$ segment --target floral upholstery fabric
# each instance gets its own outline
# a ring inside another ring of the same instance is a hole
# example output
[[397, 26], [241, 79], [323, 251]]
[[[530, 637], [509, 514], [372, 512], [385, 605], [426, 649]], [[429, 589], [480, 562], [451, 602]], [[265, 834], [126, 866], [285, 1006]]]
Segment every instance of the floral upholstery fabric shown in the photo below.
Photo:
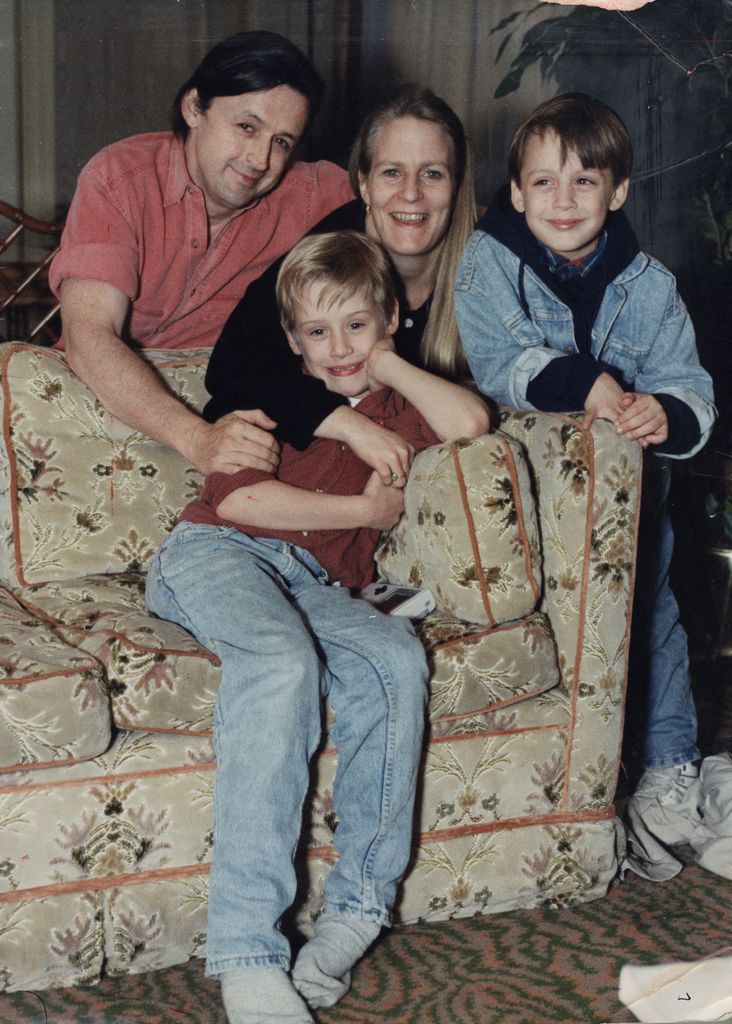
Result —
[[[142, 568], [170, 530], [179, 511], [198, 491], [201, 477], [177, 455], [114, 418], [74, 376], [60, 353], [23, 345], [4, 345], [0, 371], [4, 412], [4, 478], [0, 483], [0, 530], [2, 534], [0, 577], [14, 585], [26, 586], [36, 582]], [[154, 363], [173, 391], [196, 409], [207, 399], [201, 371], [207, 362], [204, 354], [160, 353], [156, 354]]]
[[[207, 880], [211, 856], [213, 755], [209, 736], [219, 676], [218, 661], [178, 627], [146, 615], [143, 566], [200, 479], [177, 456], [112, 419], [53, 351], [0, 345], [5, 454], [0, 460], [0, 528], [3, 534], [0, 603], [0, 767], [0, 990], [93, 982], [103, 973], [152, 970], [205, 953]], [[421, 776], [412, 866], [400, 890], [397, 917], [406, 922], [594, 899], [605, 892], [617, 868], [619, 836], [612, 801], [618, 770], [635, 544], [640, 451], [601, 421], [585, 432], [573, 417], [506, 412], [498, 435], [421, 453], [409, 486], [407, 516], [381, 547], [380, 569], [401, 582], [423, 581], [435, 591], [439, 609], [418, 627], [430, 661], [430, 724]], [[338, 755], [326, 739], [313, 764], [300, 861], [304, 898], [297, 921], [306, 932], [322, 906], [324, 882], [334, 857], [333, 783]], [[152, 352], [151, 361], [194, 406], [201, 403], [204, 355]]]
[[405, 492], [405, 512], [400, 522], [389, 534], [376, 556], [381, 575], [388, 580], [428, 588], [434, 593], [438, 608], [470, 623], [494, 625], [526, 616], [536, 608], [541, 585], [541, 557], [534, 503], [528, 470], [522, 450], [513, 439], [499, 432], [485, 437], [442, 445], [439, 454], [433, 451], [416, 456]]
[[96, 660], [74, 646], [68, 644], [43, 621], [28, 611], [5, 588], [0, 588], [0, 772], [31, 765], [66, 764], [92, 757], [108, 748], [111, 736], [111, 718], [105, 676]]

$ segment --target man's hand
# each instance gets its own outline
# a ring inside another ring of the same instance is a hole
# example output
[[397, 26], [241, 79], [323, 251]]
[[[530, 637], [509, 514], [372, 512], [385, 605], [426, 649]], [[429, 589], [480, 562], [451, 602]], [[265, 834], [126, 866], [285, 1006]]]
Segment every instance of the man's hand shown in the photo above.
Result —
[[401, 484], [385, 485], [378, 473], [374, 470], [361, 495], [368, 498], [373, 507], [373, 516], [367, 526], [384, 531], [391, 529], [400, 519], [404, 506], [404, 493], [403, 488], [406, 478]]
[[652, 394], [637, 393], [619, 418], [616, 424], [616, 431], [631, 440], [638, 440], [643, 448], [665, 442], [668, 438], [668, 421], [666, 413], [662, 405]]
[[279, 445], [270, 432], [277, 424], [260, 409], [243, 411], [233, 411], [211, 424], [201, 419], [197, 423], [185, 453], [194, 466], [205, 475], [215, 472], [231, 473], [242, 468], [257, 469], [273, 473], [279, 462]]
[[610, 374], [603, 372], [598, 377], [590, 390], [585, 401], [585, 414], [582, 424], [583, 429], [589, 429], [594, 420], [598, 418], [609, 420], [613, 425], [617, 425], [626, 405], [626, 393]]

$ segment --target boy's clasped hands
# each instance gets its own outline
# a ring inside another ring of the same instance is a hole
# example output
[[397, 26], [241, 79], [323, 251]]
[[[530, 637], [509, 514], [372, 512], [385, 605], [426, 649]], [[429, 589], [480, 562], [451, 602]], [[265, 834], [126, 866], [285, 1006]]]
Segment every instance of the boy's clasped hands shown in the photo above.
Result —
[[668, 437], [668, 421], [666, 413], [660, 402], [652, 394], [626, 392], [609, 373], [604, 372], [599, 375], [587, 396], [585, 404], [585, 416], [582, 423], [583, 429], [588, 429], [596, 418], [608, 419], [615, 427], [617, 433], [625, 436], [630, 440], [637, 440], [643, 448], [665, 442]]

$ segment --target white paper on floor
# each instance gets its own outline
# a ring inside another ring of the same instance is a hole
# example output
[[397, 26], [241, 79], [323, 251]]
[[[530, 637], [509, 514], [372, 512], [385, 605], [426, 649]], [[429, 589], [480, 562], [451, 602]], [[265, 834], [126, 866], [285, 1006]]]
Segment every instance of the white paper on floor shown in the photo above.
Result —
[[660, 1024], [667, 1022], [708, 1021], [732, 1020], [732, 948], [726, 948], [717, 954], [695, 962], [684, 962], [652, 966], [626, 965], [621, 969], [619, 985], [619, 998], [641, 1022]]

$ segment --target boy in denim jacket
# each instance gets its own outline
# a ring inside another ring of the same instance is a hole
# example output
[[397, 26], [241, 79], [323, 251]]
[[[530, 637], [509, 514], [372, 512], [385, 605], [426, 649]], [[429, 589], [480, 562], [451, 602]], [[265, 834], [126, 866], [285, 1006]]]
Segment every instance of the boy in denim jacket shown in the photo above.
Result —
[[466, 248], [458, 275], [455, 300], [460, 333], [470, 367], [480, 390], [510, 407], [558, 412], [583, 409], [585, 429], [598, 417], [609, 420], [618, 432], [659, 457], [646, 458], [631, 645], [631, 698], [642, 693], [644, 724], [643, 774], [627, 809], [630, 844], [627, 864], [641, 875], [658, 880], [674, 876], [681, 866], [667, 848], [689, 839], [699, 824], [696, 716], [691, 692], [686, 638], [668, 580], [673, 541], [666, 505], [670, 475], [668, 459], [693, 456], [708, 439], [716, 414], [710, 377], [699, 363], [692, 324], [669, 270], [640, 249], [622, 208], [628, 192], [633, 150], [625, 125], [609, 107], [585, 94], [567, 93], [541, 104], [516, 132], [509, 153], [510, 186], [487, 208]]

